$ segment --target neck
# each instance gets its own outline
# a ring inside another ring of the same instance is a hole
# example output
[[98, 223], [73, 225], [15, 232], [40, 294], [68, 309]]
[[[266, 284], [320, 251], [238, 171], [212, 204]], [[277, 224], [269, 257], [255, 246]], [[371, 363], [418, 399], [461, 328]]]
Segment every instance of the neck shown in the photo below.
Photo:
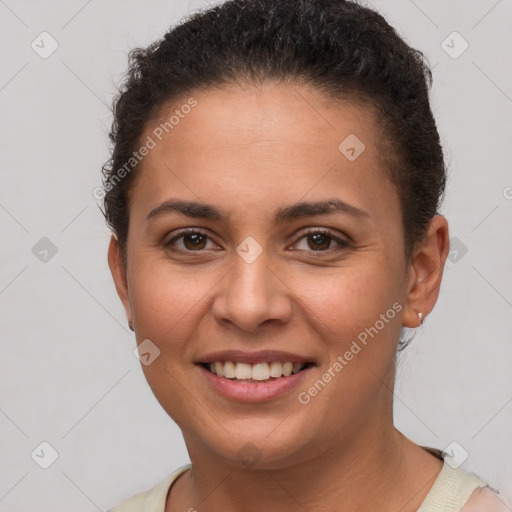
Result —
[[196, 456], [199, 452], [187, 444], [193, 468], [177, 480], [169, 495], [166, 512], [189, 510], [226, 510], [237, 512], [314, 510], [333, 511], [375, 510], [401, 512], [416, 511], [430, 489], [442, 466], [442, 462], [409, 440], [392, 426], [387, 429], [369, 427], [364, 434], [360, 431], [354, 439], [344, 441], [320, 454], [292, 466], [270, 470], [244, 469], [236, 468], [220, 461], [218, 457]]

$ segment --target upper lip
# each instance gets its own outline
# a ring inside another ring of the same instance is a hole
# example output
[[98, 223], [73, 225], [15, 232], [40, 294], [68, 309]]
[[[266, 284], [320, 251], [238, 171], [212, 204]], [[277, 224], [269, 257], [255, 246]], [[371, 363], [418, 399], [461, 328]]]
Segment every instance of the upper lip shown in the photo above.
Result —
[[261, 362], [270, 362], [274, 361], [287, 362], [314, 363], [312, 358], [299, 355], [284, 351], [268, 350], [263, 350], [250, 352], [239, 350], [227, 350], [208, 353], [201, 357], [195, 362], [200, 363], [211, 363], [217, 361], [223, 362], [230, 361], [251, 364], [255, 364]]

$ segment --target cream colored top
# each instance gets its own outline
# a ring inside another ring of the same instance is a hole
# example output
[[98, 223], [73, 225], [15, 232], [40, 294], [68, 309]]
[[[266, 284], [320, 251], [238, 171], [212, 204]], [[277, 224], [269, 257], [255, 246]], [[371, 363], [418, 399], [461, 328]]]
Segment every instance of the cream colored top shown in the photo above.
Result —
[[[499, 493], [491, 488], [475, 474], [467, 472], [458, 467], [451, 467], [456, 465], [445, 454], [443, 466], [431, 489], [418, 510], [418, 512], [511, 512], [501, 499]], [[165, 504], [167, 495], [173, 482], [183, 473], [191, 468], [191, 464], [186, 464], [170, 474], [153, 488], [135, 495], [106, 512], [165, 512]]]

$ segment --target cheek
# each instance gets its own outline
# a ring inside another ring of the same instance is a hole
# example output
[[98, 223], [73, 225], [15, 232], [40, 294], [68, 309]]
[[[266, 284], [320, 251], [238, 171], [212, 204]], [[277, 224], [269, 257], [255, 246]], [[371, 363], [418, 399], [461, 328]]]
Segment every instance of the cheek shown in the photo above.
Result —
[[323, 348], [324, 362], [317, 376], [325, 385], [317, 380], [311, 388], [303, 389], [303, 399], [308, 400], [313, 416], [323, 417], [325, 407], [329, 407], [329, 414], [336, 418], [332, 424], [343, 424], [345, 429], [358, 418], [356, 423], [366, 421], [367, 415], [388, 403], [388, 390], [392, 388], [396, 355], [396, 344], [401, 328], [401, 313], [403, 306], [400, 302], [400, 289], [390, 269], [375, 260], [375, 264], [339, 269], [321, 279], [303, 276], [302, 298], [307, 309], [307, 320], [314, 324], [310, 326], [316, 343]]
[[136, 264], [130, 292], [134, 318], [137, 329], [138, 343], [147, 338], [158, 345], [162, 351], [162, 355], [176, 361], [181, 355], [180, 345], [189, 337], [193, 325], [197, 325], [197, 315], [207, 291], [213, 287], [216, 281], [213, 276], [205, 272], [192, 271], [184, 272], [167, 262], [140, 258]]
[[185, 275], [178, 269], [165, 262], [139, 258], [137, 262], [131, 288], [131, 298], [137, 333], [137, 345], [148, 339], [158, 347], [158, 356], [148, 365], [141, 365], [145, 377], [154, 395], [163, 408], [179, 426], [184, 426], [183, 422], [191, 421], [199, 406], [187, 390], [187, 382], [195, 368], [190, 364], [189, 342], [198, 328], [198, 315], [207, 313], [200, 313], [201, 301], [205, 294], [214, 284], [215, 280], [203, 272], [200, 278], [196, 269], [195, 276], [190, 272]]
[[396, 355], [396, 343], [400, 334], [402, 305], [399, 285], [392, 268], [386, 266], [384, 261], [378, 257], [373, 258], [368, 257], [363, 264], [338, 269], [322, 277], [302, 276], [302, 298], [308, 311], [308, 320], [314, 323], [310, 326], [316, 342], [322, 349], [325, 362], [318, 376], [330, 382], [322, 392], [323, 399], [317, 401], [314, 407], [321, 407], [327, 403], [336, 403], [341, 407], [331, 411], [335, 416], [373, 404], [384, 382], [391, 384], [390, 379], [393, 375]]
[[298, 274], [294, 277], [290, 274], [289, 278], [294, 280], [300, 302], [304, 304], [311, 313], [309, 317], [321, 320], [325, 330], [330, 333], [330, 337], [339, 337], [340, 343], [356, 337], [361, 332], [373, 325], [385, 314], [385, 325], [399, 323], [398, 306], [393, 309], [393, 304], [401, 301], [401, 291], [395, 269], [375, 254], [364, 258], [360, 257], [360, 262], [354, 262], [328, 272], [306, 272]]

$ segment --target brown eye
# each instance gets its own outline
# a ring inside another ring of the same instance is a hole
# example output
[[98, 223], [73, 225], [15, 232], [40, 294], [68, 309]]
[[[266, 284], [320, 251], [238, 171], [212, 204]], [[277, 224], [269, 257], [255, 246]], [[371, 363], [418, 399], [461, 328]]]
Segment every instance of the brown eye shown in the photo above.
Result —
[[[164, 248], [174, 249], [179, 250], [192, 252], [195, 251], [200, 251], [205, 249], [207, 242], [209, 238], [207, 234], [200, 231], [194, 230], [188, 230], [181, 233], [170, 240], [164, 244]], [[175, 243], [182, 238], [182, 247], [176, 247]]]
[[[297, 243], [301, 242], [302, 240], [306, 240], [307, 247], [303, 247], [298, 249], [308, 252], [314, 251], [321, 252], [334, 252], [342, 250], [349, 246], [349, 242], [336, 236], [331, 232], [327, 230], [313, 230], [303, 235]], [[338, 247], [331, 247], [334, 241]]]
[[201, 234], [197, 233], [195, 234], [191, 234], [183, 235], [183, 240], [184, 244], [187, 248], [191, 250], [198, 249], [203, 249], [206, 241], [206, 237]]
[[310, 240], [313, 242], [308, 246], [314, 250], [324, 250], [329, 249], [330, 244], [332, 240], [329, 236], [323, 233], [316, 233], [307, 235], [308, 241]]

